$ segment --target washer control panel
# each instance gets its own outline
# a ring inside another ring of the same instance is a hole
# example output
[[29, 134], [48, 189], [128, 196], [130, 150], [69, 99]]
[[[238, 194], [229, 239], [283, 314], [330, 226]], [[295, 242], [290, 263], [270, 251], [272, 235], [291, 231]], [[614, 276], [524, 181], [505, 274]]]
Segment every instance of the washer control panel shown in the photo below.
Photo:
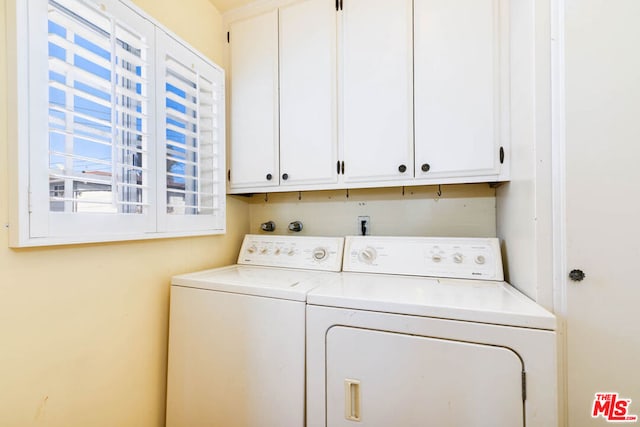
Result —
[[238, 259], [238, 264], [307, 269], [331, 271], [340, 271], [342, 266], [344, 239], [340, 237], [287, 236], [267, 235], [250, 235], [245, 235]]
[[414, 275], [434, 277], [490, 280], [499, 281], [504, 280], [503, 269], [499, 242], [498, 238], [454, 238], [424, 237], [348, 236], [345, 241], [343, 271]]

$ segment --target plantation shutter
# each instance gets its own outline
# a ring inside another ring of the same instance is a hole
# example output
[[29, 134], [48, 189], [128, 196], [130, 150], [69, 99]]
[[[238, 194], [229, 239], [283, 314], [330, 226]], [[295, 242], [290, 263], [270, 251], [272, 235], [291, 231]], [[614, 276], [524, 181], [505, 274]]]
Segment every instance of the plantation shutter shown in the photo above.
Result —
[[[150, 96], [153, 65], [149, 58], [153, 40], [153, 26], [118, 1], [105, 1], [100, 8], [91, 3], [78, 0], [49, 0], [47, 12], [47, 60], [45, 69], [47, 73], [47, 154], [48, 164], [47, 197], [34, 197], [33, 238], [39, 231], [48, 236], [64, 236], [76, 234], [85, 225], [94, 234], [118, 234], [154, 230], [155, 212], [151, 205], [154, 196], [151, 190], [155, 178], [149, 168], [151, 164], [149, 122], [152, 113]], [[35, 184], [32, 190], [42, 193], [46, 188]], [[43, 175], [32, 176], [32, 183], [41, 179]]]
[[74, 1], [50, 0], [49, 17], [49, 158], [50, 210], [56, 212], [142, 213], [149, 207], [148, 196], [148, 106], [147, 55], [148, 47], [143, 36], [127, 29], [107, 15]]
[[158, 107], [164, 111], [164, 122], [158, 130], [158, 134], [164, 136], [164, 164], [157, 167], [165, 172], [163, 178], [166, 183], [164, 193], [157, 198], [165, 204], [165, 209], [161, 209], [161, 224], [168, 230], [185, 230], [224, 229], [224, 196], [225, 192], [224, 169], [224, 77], [222, 72], [190, 51], [165, 33], [157, 30], [159, 93], [164, 93], [164, 104]]

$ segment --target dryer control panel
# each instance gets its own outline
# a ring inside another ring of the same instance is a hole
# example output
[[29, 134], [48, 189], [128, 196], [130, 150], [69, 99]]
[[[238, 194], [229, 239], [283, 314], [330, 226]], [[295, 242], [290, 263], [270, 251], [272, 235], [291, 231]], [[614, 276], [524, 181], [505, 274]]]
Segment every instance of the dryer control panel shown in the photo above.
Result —
[[343, 271], [379, 273], [451, 278], [492, 280], [497, 281], [504, 280], [499, 240], [495, 238], [452, 238], [428, 237], [353, 236], [348, 236], [345, 241]]
[[332, 271], [340, 271], [342, 266], [344, 239], [340, 237], [288, 236], [266, 235], [246, 235], [243, 242], [238, 258], [238, 264], [305, 269]]

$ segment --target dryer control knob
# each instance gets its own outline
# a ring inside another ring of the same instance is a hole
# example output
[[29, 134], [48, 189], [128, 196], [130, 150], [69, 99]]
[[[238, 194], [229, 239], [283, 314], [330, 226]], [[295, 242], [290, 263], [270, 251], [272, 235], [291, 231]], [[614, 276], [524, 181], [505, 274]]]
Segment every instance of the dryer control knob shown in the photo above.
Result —
[[251, 254], [255, 253], [257, 249], [255, 245], [253, 245], [248, 248], [247, 247], [247, 252]]
[[440, 263], [442, 260], [442, 256], [439, 254], [436, 254], [432, 255], [432, 261], [436, 263]]
[[313, 258], [318, 261], [321, 261], [327, 258], [328, 254], [326, 249], [324, 248], [318, 247], [313, 250]]
[[475, 263], [480, 265], [485, 264], [486, 260], [485, 256], [481, 255], [477, 255], [475, 258]]
[[368, 247], [364, 249], [359, 253], [359, 259], [363, 262], [367, 264], [372, 264], [375, 260], [377, 256], [377, 253], [375, 249], [371, 247]]
[[458, 264], [462, 263], [463, 259], [463, 255], [460, 253], [455, 253], [453, 256], [453, 261]]

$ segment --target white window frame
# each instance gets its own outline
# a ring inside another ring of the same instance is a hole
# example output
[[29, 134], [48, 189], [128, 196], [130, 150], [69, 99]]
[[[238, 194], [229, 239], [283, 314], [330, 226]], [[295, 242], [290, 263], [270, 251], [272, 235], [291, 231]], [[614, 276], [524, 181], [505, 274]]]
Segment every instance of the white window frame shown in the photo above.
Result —
[[[63, 213], [50, 211], [48, 109], [48, 93], [47, 0], [9, 0], [7, 4], [8, 44], [9, 63], [8, 80], [10, 187], [10, 247], [21, 247], [219, 234], [226, 232], [225, 179], [225, 128], [224, 71], [156, 22], [127, 0], [77, 0], [110, 14], [121, 24], [148, 36], [148, 60], [149, 120], [147, 129], [148, 147], [147, 159], [149, 169], [145, 202], [149, 205], [144, 214]], [[215, 193], [216, 207], [214, 213], [188, 215], [168, 214], [166, 201], [165, 116], [164, 68], [161, 59], [166, 54], [188, 61], [191, 68], [215, 81], [219, 92], [215, 98], [218, 125], [214, 131], [217, 144], [215, 160]]]

